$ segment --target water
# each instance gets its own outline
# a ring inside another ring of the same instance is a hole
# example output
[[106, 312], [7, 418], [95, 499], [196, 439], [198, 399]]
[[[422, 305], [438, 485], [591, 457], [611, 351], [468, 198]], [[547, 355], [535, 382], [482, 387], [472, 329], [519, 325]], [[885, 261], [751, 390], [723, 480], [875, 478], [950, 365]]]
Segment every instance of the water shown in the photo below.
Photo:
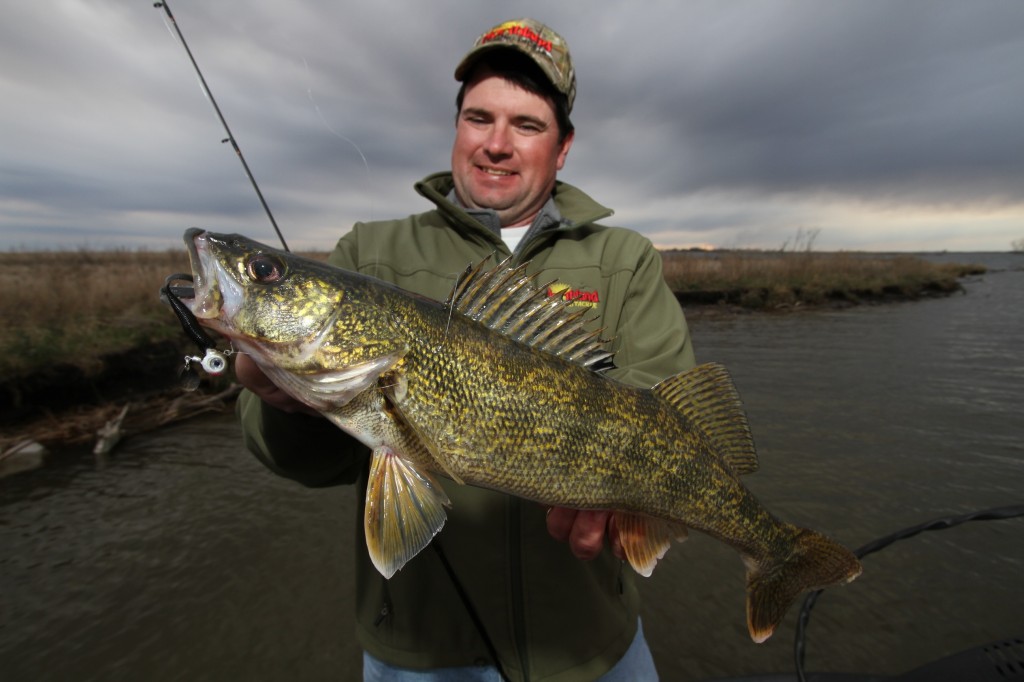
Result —
[[310, 491], [271, 475], [240, 447], [235, 420], [229, 415], [201, 418], [124, 442], [107, 468], [96, 472], [87, 453], [39, 472], [3, 480], [0, 522], [2, 601], [0, 613], [0, 679], [9, 680], [227, 680], [323, 679], [327, 672], [354, 667], [358, 652], [351, 639], [351, 596], [344, 539], [352, 534], [352, 489]]
[[[763, 466], [745, 482], [774, 511], [786, 519], [825, 530], [852, 547], [930, 519], [1024, 502], [1024, 360], [1019, 347], [1024, 334], [1024, 257], [988, 256], [984, 262], [997, 271], [965, 282], [967, 294], [920, 302], [778, 316], [737, 316], [693, 325], [699, 360], [718, 360], [730, 367], [747, 407]], [[816, 607], [808, 630], [808, 670], [895, 674], [968, 647], [1024, 632], [1024, 519], [971, 524], [902, 542], [865, 559], [865, 575], [852, 585], [827, 592]], [[671, 562], [652, 577], [651, 618], [670, 623], [673, 634], [655, 643], [659, 664], [667, 679], [698, 679], [763, 671], [791, 671], [795, 612], [768, 644], [754, 648], [744, 638], [741, 570], [733, 554], [716, 543], [696, 537], [700, 545], [670, 551]], [[709, 631], [716, 634], [706, 649], [692, 642], [707, 642]]]
[[[205, 417], [125, 441], [105, 470], [96, 470], [87, 454], [57, 456], [43, 470], [0, 480], [0, 669], [4, 680], [359, 680], [359, 652], [352, 636], [351, 552], [355, 500], [351, 489], [308, 490], [270, 474], [240, 447], [234, 419], [230, 415]], [[989, 254], [983, 262], [1000, 270], [966, 281], [967, 294], [923, 302], [774, 316], [695, 317], [692, 326], [700, 361], [718, 360], [729, 365], [744, 398], [761, 455], [761, 471], [747, 478], [747, 485], [779, 516], [824, 530], [853, 547], [924, 520], [1024, 501], [1024, 365], [1018, 345], [1024, 334], [1024, 258]], [[975, 523], [901, 542], [865, 560], [866, 575], [851, 585], [825, 593], [812, 614], [807, 643], [808, 670], [894, 674], [950, 653], [1024, 631], [1024, 519]], [[672, 549], [645, 587], [645, 628], [664, 680], [691, 680], [791, 670], [796, 608], [768, 644], [754, 646], [745, 633], [742, 568], [733, 551], [695, 533], [687, 543]]]

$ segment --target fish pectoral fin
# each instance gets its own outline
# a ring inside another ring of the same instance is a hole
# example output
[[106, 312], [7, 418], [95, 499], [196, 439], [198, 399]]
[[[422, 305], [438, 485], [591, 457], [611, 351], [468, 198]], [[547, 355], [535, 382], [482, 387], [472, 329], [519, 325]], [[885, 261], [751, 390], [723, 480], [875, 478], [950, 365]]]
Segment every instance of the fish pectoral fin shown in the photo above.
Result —
[[373, 564], [385, 578], [389, 578], [425, 547], [442, 528], [446, 520], [445, 506], [450, 506], [450, 501], [442, 488], [431, 476], [387, 447], [381, 446], [373, 450], [365, 501], [364, 529], [368, 551]]
[[386, 355], [361, 363], [309, 376], [307, 383], [318, 395], [333, 398], [338, 402], [347, 401], [375, 382], [384, 373], [394, 366], [405, 354], [395, 354]]
[[636, 572], [645, 577], [650, 577], [658, 561], [665, 555], [673, 540], [684, 541], [688, 535], [687, 526], [641, 515], [624, 512], [615, 512], [613, 515], [619, 538], [628, 562]]

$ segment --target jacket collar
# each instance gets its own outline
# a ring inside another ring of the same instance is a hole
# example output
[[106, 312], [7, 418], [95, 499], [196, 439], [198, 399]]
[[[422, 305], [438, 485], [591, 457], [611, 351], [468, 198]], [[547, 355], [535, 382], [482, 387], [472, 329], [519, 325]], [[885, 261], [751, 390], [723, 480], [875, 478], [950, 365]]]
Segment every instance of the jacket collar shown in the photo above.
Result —
[[[582, 191], [566, 183], [557, 181], [552, 197], [542, 210], [529, 232], [533, 233], [544, 230], [569, 228], [592, 223], [612, 215], [613, 211], [598, 203]], [[454, 188], [451, 172], [445, 171], [429, 175], [415, 185], [416, 191], [436, 205], [438, 211], [451, 223], [461, 228], [477, 231], [482, 229], [500, 239], [500, 226], [495, 217], [480, 219], [479, 215], [488, 211], [469, 212], [447, 198]]]
[[[502, 226], [497, 211], [490, 209], [477, 209], [465, 207], [458, 199], [454, 189], [447, 194], [447, 199], [450, 203], [462, 208], [467, 214], [485, 227], [496, 236], [501, 237]], [[544, 230], [560, 227], [564, 222], [552, 196], [545, 203], [529, 226], [527, 237]]]

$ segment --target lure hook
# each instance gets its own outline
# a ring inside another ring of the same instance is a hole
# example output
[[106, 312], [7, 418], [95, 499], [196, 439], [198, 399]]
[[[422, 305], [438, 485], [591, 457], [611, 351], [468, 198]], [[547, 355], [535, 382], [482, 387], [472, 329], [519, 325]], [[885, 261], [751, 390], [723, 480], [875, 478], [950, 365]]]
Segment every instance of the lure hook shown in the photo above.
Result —
[[192, 364], [197, 363], [210, 375], [217, 376], [224, 373], [228, 366], [227, 357], [232, 351], [217, 351], [215, 342], [205, 332], [192, 312], [181, 300], [180, 296], [192, 297], [194, 291], [193, 287], [172, 286], [172, 283], [181, 281], [194, 282], [193, 276], [187, 274], [176, 273], [167, 277], [164, 286], [160, 289], [161, 299], [171, 307], [189, 338], [197, 345], [202, 356], [185, 356], [181, 376], [187, 389], [192, 390], [198, 387], [199, 378]]

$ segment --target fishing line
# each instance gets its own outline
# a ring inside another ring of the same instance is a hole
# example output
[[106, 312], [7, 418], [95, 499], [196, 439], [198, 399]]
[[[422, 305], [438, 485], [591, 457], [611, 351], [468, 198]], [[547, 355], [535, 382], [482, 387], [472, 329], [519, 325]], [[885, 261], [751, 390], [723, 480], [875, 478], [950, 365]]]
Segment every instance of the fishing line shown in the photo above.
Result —
[[468, 276], [469, 272], [469, 267], [460, 272], [457, 276], [449, 297], [448, 312], [448, 316], [444, 333], [442, 340], [434, 350], [435, 352], [439, 352], [447, 341], [454, 310], [456, 304], [455, 295], [462, 281], [462, 276]]
[[[307, 81], [310, 85], [307, 86], [307, 96], [317, 115], [321, 123], [328, 132], [350, 145], [357, 153], [362, 161], [367, 181], [369, 187], [373, 187], [371, 173], [367, 158], [357, 143], [334, 129], [327, 120], [314, 96], [312, 84], [313, 80], [307, 59], [303, 58], [303, 63], [306, 71]], [[374, 220], [374, 209], [371, 195], [370, 199], [369, 216], [369, 220]]]
[[[197, 345], [204, 354], [204, 358], [186, 356], [183, 376], [187, 379], [198, 378], [190, 363], [197, 360], [210, 374], [218, 374], [226, 369], [227, 363], [224, 354], [215, 349], [215, 344], [201, 327], [190, 310], [181, 302], [171, 281], [193, 281], [190, 275], [176, 274], [168, 277], [161, 291], [162, 296], [172, 308], [186, 333]], [[288, 246], [230, 128], [219, 107], [166, 0], [154, 3], [154, 8], [163, 8], [166, 14], [165, 25], [169, 19], [168, 30], [179, 39], [193, 66], [204, 94], [213, 107], [227, 136], [222, 142], [230, 142], [238, 157], [285, 251], [290, 251]], [[443, 551], [436, 537], [433, 545], [446, 572], [491, 656], [502, 680], [508, 680], [495, 646], [472, 602]], [[321, 121], [328, 131], [351, 145], [357, 152], [362, 160], [368, 180], [372, 182], [368, 161], [359, 146], [353, 141], [334, 130], [325, 119], [309, 88], [307, 94]], [[304, 62], [308, 74], [309, 68], [304, 58]]]
[[[898, 541], [913, 537], [923, 532], [948, 529], [971, 521], [1000, 520], [1024, 516], [1024, 504], [987, 509], [953, 517], [942, 517], [900, 530], [872, 541], [854, 551], [855, 556], [860, 558], [879, 551]], [[824, 590], [819, 590], [809, 594], [803, 603], [799, 615], [794, 646], [794, 654], [796, 671], [799, 682], [806, 682], [804, 668], [806, 628], [810, 618], [810, 612]]]
[[285, 251], [290, 250], [256, 181], [233, 134], [216, 101], [201, 71], [167, 2], [163, 1], [154, 3], [154, 8], [164, 8], [167, 19], [173, 27], [172, 35], [176, 34], [187, 54], [199, 79], [202, 90], [214, 109], [227, 136], [222, 142], [230, 142], [246, 173], [265, 211]]
[[[351, 146], [357, 153], [362, 161], [366, 177], [368, 190], [373, 190], [373, 180], [368, 160], [357, 143], [339, 132], [328, 122], [315, 98], [312, 85], [313, 81], [312, 74], [307, 60], [303, 56], [303, 64], [306, 72], [307, 84], [307, 96], [323, 127], [331, 134]], [[375, 212], [372, 191], [368, 191], [369, 203], [369, 220], [373, 222]], [[374, 270], [371, 274], [379, 276], [378, 266], [380, 261], [379, 254], [382, 245], [378, 244], [374, 260]]]
[[475, 607], [468, 593], [462, 584], [443, 550], [439, 538], [435, 537], [431, 544], [456, 591], [462, 603], [479, 634], [493, 661], [502, 682], [508, 682], [509, 678], [505, 671], [497, 652], [497, 649], [489, 635], [478, 612]]

